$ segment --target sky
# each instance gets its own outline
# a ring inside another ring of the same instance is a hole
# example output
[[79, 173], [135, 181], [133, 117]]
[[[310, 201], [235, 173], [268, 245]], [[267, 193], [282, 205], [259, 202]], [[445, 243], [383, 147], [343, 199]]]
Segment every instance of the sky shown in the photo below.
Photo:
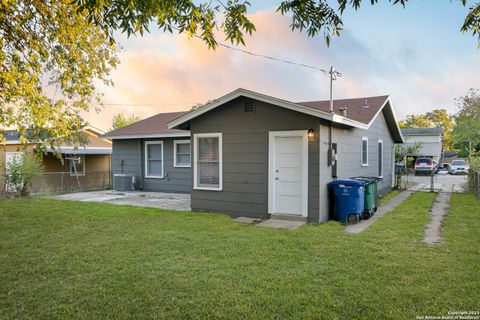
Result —
[[[441, 0], [410, 1], [405, 8], [384, 1], [374, 6], [365, 0], [358, 12], [350, 8], [343, 16], [344, 29], [340, 37], [334, 39], [328, 48], [322, 36], [313, 38], [289, 28], [290, 18], [274, 11], [280, 1], [251, 0], [250, 17], [258, 31], [247, 37], [244, 50], [326, 69], [333, 65], [343, 76], [334, 82], [334, 98], [351, 98], [390, 94], [398, 118], [403, 118], [407, 115], [423, 113], [440, 108], [446, 108], [450, 114], [456, 112], [455, 98], [465, 95], [470, 88], [480, 88], [480, 51], [477, 47], [477, 39], [470, 34], [461, 34], [460, 29], [468, 10], [457, 1]], [[151, 26], [152, 32], [141, 37], [128, 37], [119, 33], [116, 40], [122, 47], [119, 57], [120, 65], [112, 73], [113, 87], [99, 86], [105, 106], [99, 114], [92, 111], [85, 117], [90, 124], [102, 129], [109, 129], [113, 115], [117, 113], [134, 114], [143, 118], [162, 112], [189, 110], [191, 106], [204, 103], [224, 95], [240, 87], [291, 101], [327, 100], [329, 96], [329, 79], [321, 72], [293, 65], [256, 57], [221, 47], [212, 51], [200, 40], [182, 35], [163, 33]], [[222, 42], [223, 37], [220, 33], [218, 40]]]

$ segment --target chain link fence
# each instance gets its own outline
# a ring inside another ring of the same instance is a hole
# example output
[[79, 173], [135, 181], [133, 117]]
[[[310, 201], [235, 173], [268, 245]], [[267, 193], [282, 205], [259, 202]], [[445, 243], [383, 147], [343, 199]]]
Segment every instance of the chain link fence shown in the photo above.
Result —
[[475, 171], [470, 169], [468, 178], [469, 186], [471, 190], [476, 196], [478, 201], [479, 200], [480, 202], [480, 172]]
[[[112, 175], [111, 171], [93, 171], [91, 172], [85, 172], [85, 174], [77, 176], [68, 172], [47, 172], [42, 174], [35, 178], [28, 188], [30, 194], [35, 195], [43, 195], [67, 193], [83, 191], [98, 190], [107, 190], [112, 188]], [[4, 175], [0, 175], [0, 196], [6, 197], [17, 194], [14, 186], [9, 185], [8, 176]]]

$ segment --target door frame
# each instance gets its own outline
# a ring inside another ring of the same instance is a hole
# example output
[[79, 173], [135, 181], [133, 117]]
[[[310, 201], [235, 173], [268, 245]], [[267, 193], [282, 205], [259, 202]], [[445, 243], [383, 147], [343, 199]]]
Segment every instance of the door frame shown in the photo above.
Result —
[[276, 193], [274, 180], [273, 182], [275, 171], [274, 167], [276, 150], [275, 145], [275, 138], [280, 137], [302, 137], [302, 144], [303, 162], [302, 166], [303, 190], [302, 209], [301, 216], [308, 217], [308, 136], [307, 134], [308, 130], [294, 130], [290, 131], [269, 131], [268, 164], [268, 214], [276, 214]]

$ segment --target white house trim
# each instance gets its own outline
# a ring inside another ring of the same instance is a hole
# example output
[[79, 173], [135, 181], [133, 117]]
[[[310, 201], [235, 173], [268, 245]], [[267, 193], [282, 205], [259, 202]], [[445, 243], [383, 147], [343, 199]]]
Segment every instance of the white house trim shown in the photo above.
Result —
[[[381, 158], [381, 168], [379, 163], [378, 163], [377, 164], [377, 170], [380, 169], [380, 171], [379, 178], [383, 178], [384, 172], [384, 146], [382, 138], [377, 140], [377, 145], [378, 161], [379, 162]], [[379, 152], [379, 148], [381, 144], [381, 152]], [[394, 168], [393, 169], [394, 171]]]
[[[361, 139], [361, 165], [362, 167], [366, 167], [369, 166], [369, 144], [368, 137], [366, 136], [362, 136]], [[363, 161], [363, 141], [366, 141], [366, 162]]]
[[149, 134], [127, 135], [105, 135], [101, 136], [101, 138], [106, 139], [110, 139], [114, 140], [119, 139], [131, 139], [152, 138], [165, 138], [186, 137], [190, 137], [190, 132], [188, 131], [184, 131], [186, 132], [165, 133], [159, 134]]
[[[183, 164], [178, 164], [177, 161], [177, 145], [180, 144], [189, 144], [191, 145], [191, 140], [187, 139], [189, 140], [174, 140], [174, 149], [173, 153], [174, 163], [174, 167], [183, 167], [183, 168], [187, 167], [191, 167], [191, 152], [190, 153], [190, 164], [187, 165]], [[191, 150], [191, 146], [190, 148], [190, 150]]]
[[[193, 189], [198, 190], [219, 191], [223, 191], [223, 152], [222, 133], [201, 133], [197, 134], [194, 134], [193, 140], [194, 145], [193, 174], [194, 179]], [[207, 138], [209, 137], [214, 137], [218, 138], [219, 142], [219, 183], [218, 187], [213, 187], [199, 186], [198, 183], [198, 174], [197, 176], [198, 168], [197, 164], [198, 160], [198, 138]]]
[[275, 196], [276, 192], [274, 183], [271, 182], [275, 171], [273, 164], [275, 163], [275, 146], [274, 139], [277, 137], [302, 137], [302, 145], [303, 159], [302, 168], [303, 188], [302, 211], [301, 213], [303, 217], [308, 217], [308, 130], [295, 130], [293, 131], [270, 131], [269, 133], [268, 176], [268, 213], [273, 214], [277, 213], [275, 205], [276, 201]]
[[[144, 148], [145, 158], [145, 178], [151, 178], [160, 179], [164, 177], [164, 148], [163, 141], [146, 141], [145, 144]], [[151, 145], [157, 145], [155, 144], [159, 144], [162, 146], [161, 151], [161, 159], [162, 163], [161, 170], [161, 175], [149, 175], [148, 160], [148, 146]]]

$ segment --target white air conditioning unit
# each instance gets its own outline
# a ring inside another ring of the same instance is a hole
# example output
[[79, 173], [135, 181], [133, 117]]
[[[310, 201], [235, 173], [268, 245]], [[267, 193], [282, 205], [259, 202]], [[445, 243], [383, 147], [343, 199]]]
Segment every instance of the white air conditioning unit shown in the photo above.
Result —
[[114, 174], [113, 177], [113, 189], [117, 191], [128, 191], [137, 190], [139, 186], [139, 180], [135, 175], [129, 174]]

